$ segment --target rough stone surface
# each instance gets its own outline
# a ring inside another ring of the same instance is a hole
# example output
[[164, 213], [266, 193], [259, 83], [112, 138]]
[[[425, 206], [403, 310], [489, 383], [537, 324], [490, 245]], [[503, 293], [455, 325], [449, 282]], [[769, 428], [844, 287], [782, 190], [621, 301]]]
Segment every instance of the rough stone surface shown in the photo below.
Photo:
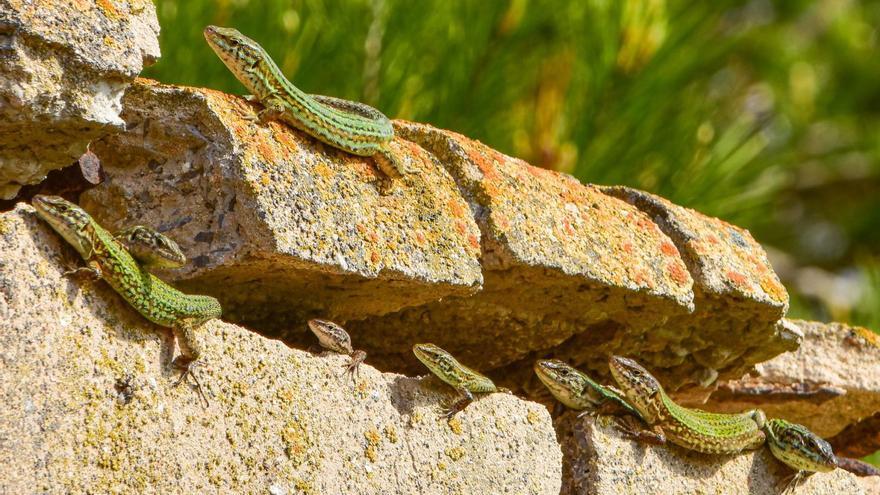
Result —
[[[723, 383], [702, 408], [722, 412], [736, 412], [756, 407], [763, 409], [771, 417], [779, 417], [803, 424], [819, 435], [827, 438], [838, 434], [848, 426], [880, 412], [880, 342], [876, 334], [867, 329], [836, 323], [828, 324], [795, 320], [787, 320], [790, 325], [794, 325], [804, 336], [802, 345], [797, 351], [787, 352], [756, 366], [754, 375], [738, 380]], [[855, 456], [861, 450], [864, 456], [879, 449], [877, 435], [851, 434], [833, 441], [836, 453]]]
[[261, 330], [264, 334], [299, 343], [311, 338], [304, 324], [307, 318], [318, 317], [343, 321], [386, 313], [448, 296], [473, 292], [482, 281], [478, 259], [480, 233], [450, 176], [432, 163], [426, 153], [410, 145], [408, 166], [416, 171], [390, 194], [380, 193], [379, 173], [371, 159], [352, 156], [319, 143], [279, 123], [264, 125], [255, 120], [257, 108], [240, 98], [209, 90], [167, 86], [140, 79], [128, 90], [124, 102], [127, 131], [92, 144], [108, 179], [82, 196], [80, 202], [104, 224], [112, 228], [139, 223], [152, 225], [179, 241], [193, 263], [170, 275], [184, 287], [209, 293], [222, 300], [226, 318]]
[[[350, 323], [364, 345], [376, 347], [375, 355], [409, 369], [419, 369], [405, 345], [417, 338], [426, 339], [450, 350], [465, 362], [478, 364], [483, 370], [544, 353], [582, 331], [588, 333], [593, 345], [578, 357], [584, 359], [632, 347], [633, 340], [645, 343], [637, 347], [647, 358], [662, 337], [653, 332], [672, 315], [686, 314], [692, 309], [691, 279], [674, 246], [649, 218], [636, 209], [566, 175], [533, 167], [460, 135], [425, 125], [397, 122], [397, 134], [423, 147], [454, 177], [481, 230], [482, 263], [484, 282], [482, 291], [467, 297], [450, 298], [380, 317]], [[531, 359], [516, 367], [532, 378]], [[506, 372], [495, 375], [509, 380], [514, 373]], [[394, 344], [380, 350], [382, 341]]]
[[119, 116], [123, 91], [145, 65], [151, 65], [159, 56], [158, 32], [159, 28], [154, 6], [150, 0], [131, 0], [126, 2], [49, 0], [40, 1], [0, 0], [0, 138], [0, 199], [13, 198], [22, 185], [41, 182], [48, 171], [70, 165], [86, 151], [89, 140], [122, 129], [124, 124]]
[[[777, 484], [793, 471], [774, 458], [767, 447], [733, 456], [715, 456], [688, 451], [672, 445], [662, 447], [640, 444], [624, 438], [606, 418], [577, 420], [572, 412], [557, 419], [557, 435], [562, 445], [563, 455], [563, 486], [561, 494], [645, 494], [650, 493], [679, 494], [709, 493], [718, 495], [725, 494], [778, 495]], [[856, 476], [841, 469], [828, 473], [818, 473], [811, 476], [793, 492], [799, 495], [849, 494], [854, 495], [874, 493], [866, 490]]]
[[664, 233], [670, 237], [681, 254], [694, 281], [694, 296], [695, 312], [684, 317], [674, 317], [666, 324], [667, 330], [682, 339], [669, 346], [674, 351], [667, 354], [672, 363], [680, 362], [686, 354], [703, 367], [698, 383], [709, 386], [718, 378], [738, 378], [756, 363], [765, 361], [782, 352], [797, 349], [798, 337], [779, 323], [788, 308], [788, 295], [771, 266], [764, 250], [746, 230], [670, 202], [655, 195], [624, 187], [604, 187], [603, 191], [628, 202], [648, 214]]
[[828, 439], [838, 454], [851, 457], [860, 458], [874, 453], [880, 450], [880, 411], [873, 415], [863, 418], [857, 422], [849, 425], [840, 432]]
[[[607, 354], [621, 352], [637, 355], [676, 388], [693, 384], [708, 385], [718, 375], [740, 374], [757, 359], [795, 347], [773, 324], [784, 310], [786, 294], [773, 276], [741, 260], [765, 260], [762, 250], [745, 232], [693, 212], [679, 220], [738, 234], [713, 239], [735, 258], [729, 269], [745, 275], [734, 280], [750, 287], [760, 272], [766, 297], [728, 290], [725, 311], [734, 316], [712, 323], [705, 315], [723, 304], [702, 295], [707, 308], [694, 307], [693, 264], [647, 212], [563, 174], [538, 169], [457, 134], [418, 124], [397, 122], [394, 146], [414, 170], [388, 195], [380, 194], [373, 160], [341, 153], [279, 123], [261, 124], [254, 119], [257, 106], [215, 91], [167, 86], [140, 79], [124, 98], [127, 131], [93, 144], [108, 180], [81, 197], [81, 204], [111, 228], [140, 223], [156, 226], [181, 243], [194, 263], [169, 275], [184, 287], [220, 297], [230, 319], [296, 345], [308, 338], [303, 321], [312, 316], [343, 322], [379, 368], [410, 372], [423, 369], [408, 350], [413, 343], [430, 340], [482, 370], [498, 369], [508, 385], [521, 389], [539, 388], [530, 370], [533, 357], [553, 355], [604, 374]], [[715, 256], [710, 263], [723, 264], [728, 258]]]
[[150, 325], [133, 311], [104, 283], [65, 278], [61, 274], [78, 256], [33, 214], [28, 205], [0, 215], [0, 395], [0, 493], [459, 493], [558, 494], [560, 487], [561, 454], [546, 409], [504, 393], [481, 397], [450, 422], [438, 421], [437, 404], [453, 397], [449, 388], [435, 379], [417, 379], [382, 373], [364, 365], [356, 382], [338, 376], [348, 358], [340, 356], [318, 357], [220, 321], [209, 322], [200, 334], [206, 346], [206, 366], [198, 370], [211, 404], [205, 408], [190, 385], [173, 387], [176, 375], [170, 364], [173, 347], [169, 331]]

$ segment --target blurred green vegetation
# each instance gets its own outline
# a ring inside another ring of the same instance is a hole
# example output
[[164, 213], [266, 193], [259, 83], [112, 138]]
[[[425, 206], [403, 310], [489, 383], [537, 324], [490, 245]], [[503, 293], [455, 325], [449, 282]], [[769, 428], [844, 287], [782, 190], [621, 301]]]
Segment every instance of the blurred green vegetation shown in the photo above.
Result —
[[585, 182], [632, 185], [746, 227], [775, 254], [773, 263], [787, 266], [780, 274], [793, 293], [792, 315], [846, 321], [880, 329], [880, 69], [878, 47], [880, 3], [834, 0], [775, 2], [693, 2], [654, 0], [606, 1], [509, 0], [505, 1], [391, 0], [158, 0], [163, 58], [144, 74], [166, 82], [205, 86], [239, 94], [245, 91], [203, 42], [201, 31], [206, 24], [233, 26], [259, 41], [297, 85], [307, 91], [369, 102], [393, 117], [426, 122], [463, 133], [539, 166], [569, 172]]
[[822, 320], [836, 319], [880, 330], [880, 70], [878, 47], [880, 2], [829, 0], [687, 2], [683, 1], [433, 0], [157, 0], [163, 56], [145, 75], [166, 82], [203, 86], [239, 94], [245, 91], [208, 48], [200, 32], [207, 23], [235, 27], [262, 44], [295, 84], [306, 91], [368, 102], [392, 117], [424, 122], [460, 132], [537, 165], [568, 172], [585, 182], [632, 185], [748, 228], [768, 249], [793, 298], [791, 315]]

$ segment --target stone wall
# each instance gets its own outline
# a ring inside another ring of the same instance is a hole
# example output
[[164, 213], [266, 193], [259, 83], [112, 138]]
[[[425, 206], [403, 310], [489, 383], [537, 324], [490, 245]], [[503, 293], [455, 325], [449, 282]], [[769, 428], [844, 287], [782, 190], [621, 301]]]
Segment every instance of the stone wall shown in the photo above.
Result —
[[[413, 171], [384, 192], [374, 161], [335, 150], [281, 124], [255, 121], [259, 105], [209, 89], [174, 86], [134, 77], [158, 56], [156, 12], [150, 2], [27, 2], [0, 0], [0, 118], [0, 196], [14, 199], [21, 185], [40, 181], [48, 170], [70, 165], [74, 173], [84, 152], [100, 180], [85, 190], [45, 183], [43, 192], [63, 192], [111, 230], [141, 222], [178, 240], [190, 260], [183, 268], [156, 273], [186, 291], [215, 295], [224, 305], [223, 321], [211, 321], [197, 335], [207, 349], [199, 375], [209, 404], [189, 385], [175, 386], [172, 333], [141, 318], [103, 282], [62, 275], [81, 262], [73, 249], [35, 216], [26, 196], [0, 216], [0, 389], [6, 407], [0, 412], [0, 493], [217, 492], [324, 493], [770, 493], [788, 470], [763, 449], [735, 456], [702, 456], [674, 447], [644, 446], [623, 438], [605, 422], [560, 413], [530, 369], [535, 358], [559, 357], [606, 381], [609, 354], [633, 356], [652, 369], [679, 401], [722, 412], [762, 407], [770, 416], [799, 421], [832, 441], [837, 452], [859, 457], [880, 447], [880, 346], [874, 333], [862, 329], [785, 319], [789, 299], [760, 245], [747, 231], [639, 190], [581, 184], [571, 177], [531, 166], [459, 134], [418, 123], [396, 121], [393, 149]], [[515, 392], [483, 396], [450, 421], [441, 419], [440, 405], [454, 398], [451, 389], [426, 373], [409, 351], [415, 342], [434, 342]], [[346, 358], [307, 351], [316, 343], [304, 324], [311, 317], [331, 318], [349, 329], [356, 346], [368, 352], [367, 364], [355, 380], [339, 376]], [[840, 470], [811, 477], [796, 493], [871, 493], [877, 486]]]

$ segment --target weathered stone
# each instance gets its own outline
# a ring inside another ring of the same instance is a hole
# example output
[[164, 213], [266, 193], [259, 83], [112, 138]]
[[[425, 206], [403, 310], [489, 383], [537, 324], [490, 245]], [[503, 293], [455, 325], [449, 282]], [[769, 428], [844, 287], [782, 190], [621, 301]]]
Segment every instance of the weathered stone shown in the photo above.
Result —
[[[776, 486], [793, 471], [774, 458], [767, 448], [728, 456], [700, 454], [673, 445], [659, 446], [639, 444], [622, 436], [610, 422], [608, 417], [576, 419], [574, 413], [569, 413], [556, 420], [557, 436], [563, 446], [563, 493], [568, 495], [613, 493], [618, 495], [656, 493], [671, 494], [690, 494], [694, 493], [772, 495], [780, 493]], [[841, 469], [828, 473], [816, 473], [800, 484], [796, 492], [801, 495], [838, 493], [855, 495], [868, 493], [854, 475]]]
[[[370, 158], [353, 157], [323, 145], [278, 122], [265, 125], [254, 120], [256, 106], [211, 90], [164, 86], [143, 80], [134, 85], [125, 98], [126, 133], [105, 138], [93, 146], [108, 181], [83, 195], [81, 203], [104, 223], [116, 227], [145, 222], [177, 238], [194, 262], [189, 267], [169, 274], [185, 287], [220, 297], [230, 319], [295, 344], [308, 339], [303, 322], [311, 316], [344, 321], [359, 346], [370, 352], [371, 363], [398, 371], [422, 370], [409, 349], [414, 342], [431, 341], [484, 371], [504, 366], [507, 383], [533, 385], [530, 359], [549, 354], [601, 371], [608, 353], [630, 353], [661, 373], [672, 389], [690, 384], [709, 384], [717, 373], [739, 372], [758, 355], [780, 351], [778, 331], [769, 322], [785, 308], [762, 300], [759, 304], [744, 297], [730, 297], [725, 336], [743, 331], [741, 338], [725, 338], [712, 352], [705, 347], [725, 324], [706, 324], [705, 310], [691, 324], [688, 316], [693, 309], [692, 277], [677, 248], [646, 212], [569, 177], [526, 165], [457, 134], [399, 121], [394, 145], [415, 170], [385, 197], [378, 190], [376, 170]], [[764, 259], [754, 241], [725, 250], [746, 250], [755, 259]], [[745, 243], [743, 233], [717, 242]]]
[[[754, 375], [723, 383], [712, 395], [708, 403], [698, 406], [708, 410], [723, 412], [736, 412], [757, 407], [763, 409], [769, 417], [779, 417], [803, 424], [819, 435], [827, 438], [838, 434], [847, 426], [880, 412], [880, 342], [876, 334], [867, 329], [836, 323], [828, 324], [795, 320], [785, 320], [804, 335], [802, 344], [797, 351], [787, 352], [756, 366]], [[857, 434], [839, 438], [832, 443], [837, 453], [852, 456], [862, 456], [880, 449], [877, 436]]]
[[874, 453], [880, 451], [880, 411], [873, 415], [863, 418], [857, 422], [849, 425], [840, 432], [828, 439], [834, 448], [837, 454], [857, 458], [866, 456]]
[[414, 173], [404, 178], [391, 194], [382, 195], [379, 173], [372, 160], [335, 150], [279, 123], [264, 125], [255, 120], [257, 108], [240, 98], [214, 91], [161, 85], [141, 79], [130, 88], [124, 100], [127, 131], [93, 143], [92, 149], [101, 161], [108, 180], [81, 196], [81, 204], [107, 226], [118, 227], [139, 223], [151, 225], [176, 239], [193, 262], [172, 275], [183, 287], [211, 293], [222, 301], [227, 319], [244, 323], [288, 342], [311, 342], [304, 320], [314, 317], [345, 320], [381, 314], [444, 297], [471, 293], [482, 281], [478, 259], [480, 233], [450, 176], [418, 148], [401, 141]]
[[120, 100], [125, 89], [144, 66], [152, 64], [159, 56], [158, 32], [159, 28], [154, 6], [149, 0], [131, 0], [126, 2], [50, 0], [37, 1], [0, 0], [0, 140], [0, 198], [7, 199], [14, 197], [21, 185], [39, 183], [48, 171], [72, 164], [84, 153], [90, 140], [123, 128]]
[[[405, 345], [418, 340], [433, 342], [482, 369], [495, 368], [532, 355], [544, 353], [581, 332], [588, 334], [592, 346], [577, 349], [580, 360], [626, 349], [649, 354], [664, 348], [654, 331], [672, 315], [686, 314], [691, 308], [691, 280], [674, 246], [648, 217], [632, 207], [566, 175], [534, 167], [457, 134], [424, 125], [397, 122], [397, 134], [423, 147], [435, 156], [436, 166], [445, 168], [454, 177], [481, 230], [483, 290], [471, 296], [450, 298], [380, 317], [349, 323], [361, 343], [372, 350], [374, 359], [383, 359], [403, 369], [421, 369]], [[497, 375], [509, 383], [517, 370], [532, 378], [530, 358]]]
[[[602, 190], [635, 206], [650, 216], [664, 233], [670, 237], [683, 258], [694, 281], [694, 313], [669, 319], [665, 329], [682, 339], [669, 346], [680, 351], [667, 354], [671, 362], [663, 367], [679, 363], [686, 356], [703, 368], [696, 370], [699, 385], [712, 385], [718, 377], [724, 379], [739, 378], [755, 364], [797, 348], [799, 336], [779, 323], [788, 308], [788, 295], [771, 266], [764, 250], [746, 230], [670, 202], [655, 195], [625, 187], [606, 187]], [[695, 390], [696, 396], [705, 396], [701, 390]]]
[[177, 375], [170, 363], [174, 349], [169, 331], [147, 323], [105, 284], [61, 275], [79, 256], [25, 205], [0, 215], [0, 364], [0, 493], [415, 493], [560, 493], [561, 455], [546, 409], [507, 394], [492, 394], [478, 399], [449, 423], [438, 420], [438, 404], [454, 394], [436, 379], [415, 379], [381, 372], [364, 365], [356, 382], [339, 376], [348, 358], [341, 356], [318, 357], [286, 346], [225, 322], [211, 321], [197, 335], [206, 344], [205, 365], [197, 370], [211, 405], [204, 407], [190, 384], [173, 387]]

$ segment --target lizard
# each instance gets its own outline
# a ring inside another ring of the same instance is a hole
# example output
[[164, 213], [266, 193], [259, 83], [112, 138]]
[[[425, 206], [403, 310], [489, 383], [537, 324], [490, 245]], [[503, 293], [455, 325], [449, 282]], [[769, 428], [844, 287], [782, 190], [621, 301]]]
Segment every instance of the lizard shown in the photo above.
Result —
[[641, 414], [623, 398], [621, 393], [610, 387], [601, 385], [582, 372], [562, 361], [555, 359], [537, 360], [534, 365], [534, 371], [543, 384], [548, 388], [553, 396], [567, 407], [582, 412], [576, 417], [580, 418], [586, 415], [612, 415], [619, 430], [627, 436], [647, 443], [664, 444], [666, 440], [664, 435], [650, 430], [640, 425], [633, 424], [633, 420], [642, 420]]
[[302, 131], [330, 146], [355, 155], [373, 157], [380, 170], [392, 181], [408, 172], [400, 160], [387, 145], [394, 138], [394, 130], [390, 120], [377, 109], [361, 103], [326, 96], [306, 94], [289, 81], [264, 49], [256, 42], [235, 29], [209, 25], [204, 30], [204, 35], [210, 47], [233, 74], [264, 107], [258, 115], [261, 120], [277, 120]]
[[[781, 419], [767, 419], [764, 413], [759, 409], [737, 414], [713, 413], [678, 405], [667, 395], [655, 377], [633, 360], [613, 355], [608, 362], [612, 376], [623, 391], [628, 402], [637, 410], [644, 421], [659, 431], [664, 432], [670, 441], [688, 449], [706, 453], [731, 454], [759, 447], [766, 443], [774, 457], [794, 470], [794, 474], [785, 483], [784, 492], [804, 478], [816, 472], [827, 472], [839, 467], [849, 470], [847, 462], [840, 465], [829, 444], [804, 426]], [[854, 468], [855, 475], [860, 473]]]
[[88, 265], [65, 273], [85, 272], [97, 279], [103, 279], [132, 307], [145, 318], [158, 325], [171, 328], [176, 337], [181, 354], [173, 360], [173, 365], [182, 371], [178, 384], [188, 375], [192, 375], [201, 395], [201, 387], [192, 371], [201, 355], [202, 349], [195, 336], [197, 329], [208, 320], [221, 317], [222, 310], [218, 300], [209, 296], [184, 294], [148, 272], [115, 237], [102, 227], [82, 208], [58, 196], [36, 195], [31, 202], [38, 216], [45, 221], [81, 255]]
[[354, 377], [355, 373], [359, 373], [359, 366], [366, 359], [367, 355], [365, 351], [359, 350], [355, 350], [352, 345], [350, 336], [342, 327], [328, 320], [316, 319], [312, 319], [308, 321], [308, 326], [318, 339], [321, 346], [326, 349], [335, 352], [348, 355], [351, 359], [350, 363], [346, 366], [346, 373]]
[[737, 414], [712, 413], [696, 409], [686, 408], [675, 403], [665, 392], [657, 379], [635, 361], [624, 357], [612, 356], [609, 361], [611, 375], [624, 394], [628, 402], [637, 410], [644, 421], [658, 433], [663, 433], [669, 441], [687, 449], [709, 454], [730, 454], [758, 448], [765, 443], [766, 435], [762, 429], [766, 421], [764, 413], [760, 409]]
[[767, 444], [773, 456], [794, 470], [794, 474], [782, 480], [783, 492], [787, 492], [789, 488], [794, 488], [806, 477], [816, 472], [829, 472], [841, 466], [829, 443], [809, 430], [804, 426], [781, 419], [774, 418], [767, 421], [764, 427], [767, 438]]
[[509, 390], [498, 387], [489, 378], [470, 368], [460, 363], [448, 352], [433, 344], [432, 343], [414, 344], [413, 351], [416, 357], [433, 373], [441, 380], [454, 388], [460, 395], [460, 399], [447, 409], [444, 415], [446, 419], [452, 418], [457, 412], [461, 411], [474, 400], [473, 393], [485, 393], [500, 392], [509, 393]]

